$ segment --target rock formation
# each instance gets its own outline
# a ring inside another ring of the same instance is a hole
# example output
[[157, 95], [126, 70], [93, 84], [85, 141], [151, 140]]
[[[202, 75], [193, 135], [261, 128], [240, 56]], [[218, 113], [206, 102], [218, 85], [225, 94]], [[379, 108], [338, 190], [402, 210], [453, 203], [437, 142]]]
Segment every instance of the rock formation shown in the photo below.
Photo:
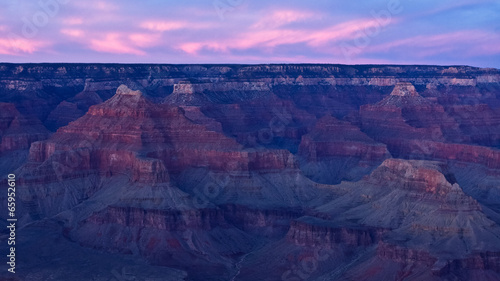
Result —
[[[87, 275], [97, 280], [116, 278], [118, 270], [127, 276], [165, 280], [500, 280], [500, 84], [500, 72], [495, 69], [437, 66], [259, 65], [104, 65], [82, 64], [0, 64], [0, 170], [4, 175], [16, 173], [16, 214], [18, 218], [19, 251], [24, 266], [17, 277], [21, 280], [64, 280]], [[0, 208], [7, 209], [6, 191], [0, 194]], [[7, 224], [6, 213], [0, 215], [0, 224]], [[7, 244], [0, 244], [0, 252], [7, 252]], [[0, 233], [0, 240], [7, 239], [6, 233]]]

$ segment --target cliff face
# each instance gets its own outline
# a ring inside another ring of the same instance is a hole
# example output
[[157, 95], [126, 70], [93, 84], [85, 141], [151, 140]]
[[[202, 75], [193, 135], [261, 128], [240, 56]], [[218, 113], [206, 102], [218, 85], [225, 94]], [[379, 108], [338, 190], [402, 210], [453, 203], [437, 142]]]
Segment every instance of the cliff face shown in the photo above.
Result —
[[[298, 155], [302, 160], [302, 169], [304, 173], [314, 180], [323, 183], [333, 184], [338, 183], [342, 180], [360, 180], [360, 174], [369, 173], [370, 169], [376, 166], [391, 155], [384, 144], [375, 141], [362, 132], [359, 128], [348, 122], [342, 121], [328, 115], [316, 121], [318, 122], [309, 130], [308, 134], [303, 135], [298, 150]], [[364, 172], [357, 174], [351, 171]]]
[[363, 228], [356, 229], [345, 227], [337, 227], [320, 224], [322, 223], [312, 222], [294, 221], [291, 225], [290, 229], [286, 237], [288, 241], [297, 245], [311, 247], [323, 247], [334, 248], [339, 245], [354, 247], [367, 247], [376, 243], [381, 240], [382, 235], [386, 232], [384, 229], [369, 228], [361, 229]]
[[[412, 88], [405, 94], [400, 94], [402, 89], [407, 87], [405, 83], [397, 86], [391, 95], [374, 105], [365, 105], [360, 108], [359, 119], [363, 131], [376, 140], [385, 143], [393, 156], [414, 159], [430, 159], [453, 160], [474, 163], [479, 163], [488, 167], [497, 168], [498, 159], [497, 138], [497, 118], [494, 110], [489, 105], [463, 105], [443, 106], [430, 99], [423, 98]], [[480, 146], [486, 144], [491, 147]]]
[[47, 138], [49, 134], [48, 130], [42, 125], [40, 121], [35, 118], [27, 118], [18, 112], [16, 108], [13, 104], [5, 103], [0, 103], [0, 154], [11, 151], [28, 149], [32, 143]]
[[[147, 92], [156, 100], [161, 100], [173, 93], [170, 100], [182, 103], [191, 100], [199, 105], [205, 101], [231, 103], [264, 96], [270, 93], [298, 93], [291, 98], [297, 101], [336, 105], [338, 114], [345, 114], [346, 106], [358, 107], [363, 104], [377, 102], [399, 82], [411, 83], [419, 90], [426, 90], [426, 95], [432, 96], [444, 103], [480, 103], [491, 99], [492, 89], [497, 91], [500, 78], [499, 70], [468, 67], [419, 66], [375, 66], [319, 65], [107, 65], [77, 64], [1, 64], [0, 69], [0, 89], [7, 94], [0, 101], [14, 103], [21, 113], [35, 115], [52, 130], [83, 115], [90, 106], [110, 98], [121, 84]], [[56, 122], [55, 118], [69, 106], [69, 102], [81, 111], [66, 115]], [[323, 99], [306, 94], [322, 91]], [[326, 108], [316, 108], [316, 111], [325, 113]], [[307, 107], [314, 104], [302, 104]], [[357, 93], [356, 98], [350, 93]], [[341, 93], [349, 93], [348, 97]], [[446, 92], [445, 97], [440, 94]]]
[[[84, 180], [90, 175], [97, 175], [103, 178], [110, 178], [121, 175], [127, 175], [131, 181], [138, 184], [155, 185], [169, 182], [171, 174], [175, 176], [191, 169], [201, 168], [216, 172], [236, 174], [254, 172], [265, 174], [286, 171], [298, 171], [298, 164], [293, 154], [286, 150], [243, 150], [242, 145], [220, 132], [209, 129], [207, 124], [198, 124], [186, 117], [184, 109], [166, 104], [159, 105], [152, 103], [139, 91], [133, 91], [122, 85], [113, 97], [99, 105], [92, 106], [86, 115], [60, 129], [48, 140], [34, 143], [31, 147], [29, 155], [29, 162], [21, 168], [23, 175], [21, 182], [29, 186], [23, 197], [27, 202], [49, 201], [50, 204], [38, 204], [38, 215], [52, 215], [61, 210], [56, 202], [64, 202], [64, 209], [80, 202], [76, 199], [66, 202], [65, 197], [70, 196], [66, 187], [57, 183], [66, 180]], [[79, 187], [78, 197], [82, 197], [89, 192], [85, 186]], [[50, 184], [55, 194], [45, 192]]]
[[[18, 179], [18, 214], [22, 225], [34, 233], [41, 225], [51, 225], [52, 237], [98, 251], [178, 269], [187, 280], [472, 280], [500, 279], [498, 263], [500, 248], [500, 151], [500, 74], [498, 70], [456, 66], [237, 65], [134, 65], [46, 64], [20, 65], [0, 64], [0, 172], [15, 173]], [[22, 246], [38, 241], [35, 233]], [[0, 207], [6, 208], [3, 192]], [[59, 257], [46, 256], [55, 263]], [[31, 260], [34, 269], [41, 264]]]

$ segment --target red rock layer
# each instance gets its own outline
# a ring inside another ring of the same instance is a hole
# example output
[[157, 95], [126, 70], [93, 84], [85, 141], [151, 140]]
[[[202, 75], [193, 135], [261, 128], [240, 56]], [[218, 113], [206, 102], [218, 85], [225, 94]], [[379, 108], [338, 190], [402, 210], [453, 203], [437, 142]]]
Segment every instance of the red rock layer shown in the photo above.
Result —
[[360, 129], [347, 122], [341, 121], [331, 116], [325, 116], [318, 121], [313, 129], [308, 134], [303, 136], [299, 149], [299, 155], [303, 156], [309, 161], [319, 161], [327, 159], [331, 159], [337, 157], [355, 157], [365, 161], [382, 161], [390, 156], [385, 145], [378, 143], [360, 131]]
[[198, 229], [209, 230], [216, 226], [220, 226], [227, 225], [224, 219], [222, 210], [210, 209], [174, 210], [149, 210], [140, 208], [124, 207], [116, 207], [110, 206], [105, 210], [95, 214], [86, 219], [83, 223], [88, 224], [94, 224], [99, 226], [108, 225], [117, 225], [144, 228], [143, 227], [156, 229], [159, 231], [183, 231], [189, 229], [193, 230]]
[[447, 108], [447, 112], [442, 106], [430, 102], [424, 98], [415, 93], [410, 95], [391, 95], [375, 105], [363, 105], [360, 110], [360, 120], [363, 131], [376, 140], [385, 143], [394, 157], [410, 158], [455, 160], [482, 164], [492, 168], [499, 168], [499, 153], [496, 149], [471, 145], [475, 143], [494, 145], [498, 142], [498, 133], [496, 128], [500, 126], [499, 120], [488, 106], [455, 106]]
[[490, 168], [500, 168], [500, 150], [497, 149], [473, 145], [436, 142], [423, 140], [407, 140], [403, 141], [397, 141], [391, 142], [388, 146], [398, 153], [402, 157], [415, 158], [420, 159], [453, 160], [471, 163], [481, 164]]
[[500, 146], [500, 114], [491, 109], [488, 105], [482, 104], [477, 105], [455, 105], [447, 107], [448, 114], [456, 120], [460, 125], [460, 127], [463, 137], [467, 137], [467, 142], [486, 146], [495, 147]]
[[[195, 118], [195, 122], [187, 118], [182, 108], [154, 104], [149, 101], [138, 91], [133, 91], [122, 85], [114, 97], [102, 104], [91, 107], [86, 115], [62, 128], [48, 141], [36, 143], [30, 149], [30, 160], [39, 164], [48, 160], [64, 165], [68, 174], [80, 172], [84, 170], [95, 170], [107, 175], [133, 171], [135, 181], [140, 177], [145, 181], [158, 181], [169, 177], [155, 175], [159, 171], [179, 172], [190, 167], [204, 167], [217, 170], [259, 170], [268, 171], [297, 168], [292, 154], [285, 150], [267, 151], [263, 150], [243, 151], [241, 145], [218, 130], [210, 130], [212, 123], [202, 122], [199, 116]], [[75, 157], [79, 165], [74, 165], [75, 159], [71, 159]], [[145, 175], [148, 170], [149, 176]]]

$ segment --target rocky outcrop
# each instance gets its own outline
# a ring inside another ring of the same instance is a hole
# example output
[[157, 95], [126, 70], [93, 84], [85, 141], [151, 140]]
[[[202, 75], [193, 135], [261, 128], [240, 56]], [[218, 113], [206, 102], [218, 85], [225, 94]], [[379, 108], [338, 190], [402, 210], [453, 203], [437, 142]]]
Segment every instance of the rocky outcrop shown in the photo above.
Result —
[[399, 82], [401, 83], [397, 83], [392, 93], [391, 92], [391, 96], [410, 97], [418, 97], [419, 95], [416, 90], [412, 83], [406, 82]]
[[[413, 84], [406, 82], [401, 82], [396, 84], [393, 90], [389, 96], [385, 98], [381, 101], [376, 104], [378, 106], [392, 106], [404, 109], [414, 107], [419, 107], [432, 106], [433, 104], [429, 101], [418, 94]], [[440, 111], [439, 106], [435, 105], [436, 111]]]
[[[132, 91], [125, 86], [121, 86], [117, 91], [116, 95], [103, 104], [91, 107], [86, 115], [67, 126], [62, 128], [47, 142], [34, 145], [31, 150], [31, 161], [44, 162], [57, 153], [65, 154], [65, 151], [78, 149], [90, 150], [89, 168], [104, 169], [113, 172], [122, 172], [133, 166], [134, 158], [140, 158], [139, 152], [149, 156], [159, 151], [168, 149], [177, 153], [182, 153], [181, 147], [190, 147], [194, 142], [199, 148], [212, 145], [211, 149], [234, 149], [238, 147], [237, 143], [214, 131], [209, 131], [203, 126], [195, 124], [184, 117], [182, 108], [168, 107], [163, 108], [150, 102], [138, 91]], [[162, 120], [176, 120], [172, 122], [166, 122]], [[204, 140], [201, 144], [199, 140]]]
[[132, 180], [136, 182], [140, 182], [145, 184], [152, 185], [159, 183], [169, 182], [169, 175], [167, 170], [165, 166], [162, 161], [155, 159], [137, 159], [133, 164], [133, 171]]
[[375, 105], [362, 106], [360, 110], [360, 120], [363, 131], [376, 140], [385, 143], [393, 156], [414, 159], [429, 159], [454, 160], [482, 164], [488, 167], [497, 168], [497, 152], [495, 148], [477, 146], [478, 143], [495, 146], [498, 141], [496, 130], [498, 121], [493, 112], [488, 106], [454, 106], [445, 108], [413, 94], [408, 96], [391, 95]]
[[[385, 230], [375, 242], [376, 246], [376, 257], [383, 262], [372, 258], [364, 263], [353, 268], [347, 276], [361, 276], [378, 264], [383, 265], [379, 270], [388, 274], [411, 276], [420, 272], [431, 272], [436, 276], [447, 276], [460, 271], [467, 276], [479, 268], [497, 270], [495, 265], [496, 255], [491, 253], [498, 251], [500, 227], [490, 220], [476, 200], [464, 193], [444, 163], [424, 161], [410, 161], [398, 159], [387, 159], [381, 166], [358, 183], [344, 183], [338, 187], [346, 193], [337, 199], [317, 209], [322, 215], [321, 225], [334, 225], [339, 228], [347, 227], [357, 220], [356, 226], [360, 227]], [[314, 237], [312, 232], [302, 237]], [[447, 247], [450, 243], [454, 244], [453, 248]], [[357, 199], [360, 204], [353, 204]], [[416, 271], [407, 270], [413, 267]], [[421, 276], [417, 278], [431, 278]], [[453, 263], [454, 268], [449, 270]], [[330, 217], [324, 215], [330, 213]]]
[[376, 243], [380, 240], [385, 231], [383, 229], [367, 228], [358, 227], [354, 228], [330, 225], [326, 222], [322, 222], [317, 219], [312, 219], [312, 221], [307, 221], [307, 219], [311, 220], [311, 218], [302, 218], [301, 220], [292, 222], [286, 237], [286, 240], [297, 245], [312, 247], [324, 247], [333, 248], [338, 245], [354, 247], [366, 247]]
[[[52, 203], [42, 206], [38, 206], [34, 212], [41, 216], [50, 214], [78, 203], [80, 199], [93, 192], [87, 191], [85, 186], [74, 187], [79, 190], [70, 195], [64, 185], [58, 185], [60, 181], [80, 180], [84, 181], [90, 174], [106, 178], [118, 176], [128, 176], [130, 182], [145, 185], [155, 185], [170, 182], [170, 175], [176, 175], [190, 169], [201, 168], [224, 173], [241, 173], [258, 172], [264, 174], [276, 174], [287, 170], [298, 171], [298, 164], [293, 154], [286, 150], [269, 150], [259, 149], [243, 150], [241, 145], [212, 126], [213, 124], [200, 116], [201, 112], [195, 117], [191, 114], [186, 117], [184, 109], [164, 104], [160, 105], [152, 103], [139, 91], [134, 91], [125, 86], [120, 86], [115, 95], [103, 104], [92, 106], [86, 115], [60, 129], [47, 141], [35, 142], [30, 149], [29, 162], [21, 170], [21, 182], [28, 188], [21, 198], [28, 204], [37, 205], [46, 200]], [[73, 198], [62, 207], [53, 205], [57, 201], [66, 197]], [[54, 194], [50, 195], [45, 192], [48, 184], [55, 184]]]
[[[422, 264], [428, 267], [433, 267], [438, 260], [427, 252], [427, 251], [415, 249], [410, 249], [393, 245], [387, 243], [381, 242], [377, 246], [377, 257], [378, 257], [384, 260], [389, 260], [394, 262], [403, 264], [403, 266], [409, 266], [417, 264]], [[437, 269], [433, 268], [434, 272]]]
[[377, 140], [384, 142], [391, 142], [391, 138], [399, 137], [397, 138], [431, 139], [435, 141], [443, 140], [460, 135], [458, 125], [455, 120], [447, 115], [443, 107], [419, 95], [411, 84], [405, 83], [401, 83], [396, 85], [392, 93], [381, 101], [373, 105], [365, 105], [360, 108], [360, 115], [362, 130]]

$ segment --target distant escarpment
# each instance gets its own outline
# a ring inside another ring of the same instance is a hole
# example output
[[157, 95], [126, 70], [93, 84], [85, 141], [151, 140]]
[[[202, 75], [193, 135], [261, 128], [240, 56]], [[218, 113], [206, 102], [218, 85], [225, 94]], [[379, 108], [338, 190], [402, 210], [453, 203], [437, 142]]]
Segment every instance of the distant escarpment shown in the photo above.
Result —
[[[491, 90], [497, 91], [500, 80], [500, 72], [495, 69], [485, 69], [463, 66], [439, 66], [329, 65], [296, 64], [288, 65], [148, 65], [104, 64], [0, 64], [0, 91], [5, 92], [0, 101], [14, 103], [21, 113], [34, 115], [52, 130], [83, 115], [91, 105], [99, 103], [112, 97], [116, 88], [125, 83], [130, 87], [138, 89], [150, 95], [155, 100], [160, 101], [169, 96], [169, 100], [177, 104], [187, 102], [201, 105], [205, 102], [230, 103], [257, 98], [273, 93], [288, 98], [300, 103], [304, 107], [323, 114], [333, 107], [338, 115], [343, 115], [363, 104], [377, 102], [399, 82], [411, 83], [420, 91], [425, 91], [425, 95], [437, 99], [443, 104], [462, 103], [483, 103], [497, 98]], [[60, 115], [76, 105], [75, 110], [69, 114]]]

